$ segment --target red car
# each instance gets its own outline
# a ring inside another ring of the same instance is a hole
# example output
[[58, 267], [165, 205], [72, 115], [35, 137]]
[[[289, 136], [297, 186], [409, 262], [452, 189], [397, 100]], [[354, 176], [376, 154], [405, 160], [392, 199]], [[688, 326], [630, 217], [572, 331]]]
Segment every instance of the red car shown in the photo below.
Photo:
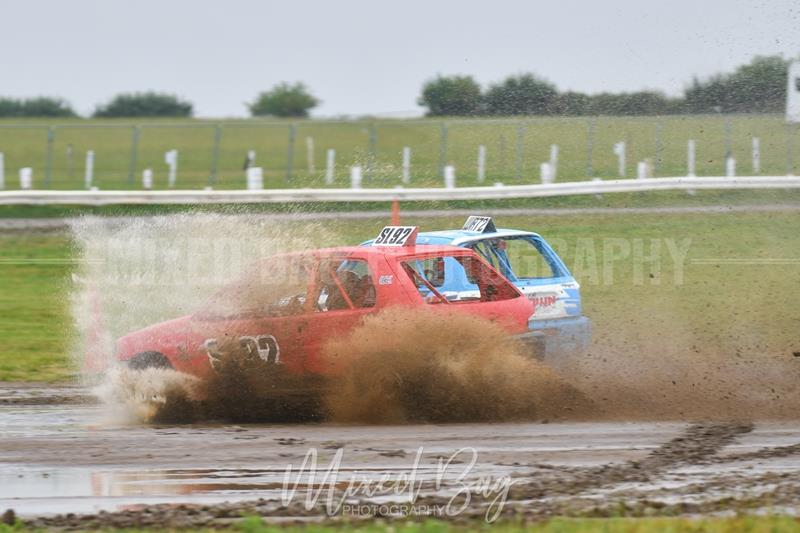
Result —
[[[497, 322], [514, 335], [526, 336], [534, 305], [518, 289], [470, 249], [452, 246], [416, 245], [417, 227], [386, 227], [371, 247], [343, 247], [280, 255], [263, 261], [250, 270], [246, 276], [218, 292], [195, 314], [154, 325], [119, 338], [117, 345], [117, 359], [136, 369], [151, 367], [171, 368], [203, 377], [213, 370], [223, 356], [219, 347], [238, 338], [239, 347], [260, 358], [267, 365], [281, 365], [281, 370], [294, 374], [334, 375], [341, 371], [322, 361], [319, 353], [327, 339], [349, 333], [365, 316], [393, 306], [421, 307], [436, 306], [440, 311], [471, 313]], [[443, 276], [454, 268], [480, 288], [477, 295], [452, 301], [435, 288], [444, 284]]]

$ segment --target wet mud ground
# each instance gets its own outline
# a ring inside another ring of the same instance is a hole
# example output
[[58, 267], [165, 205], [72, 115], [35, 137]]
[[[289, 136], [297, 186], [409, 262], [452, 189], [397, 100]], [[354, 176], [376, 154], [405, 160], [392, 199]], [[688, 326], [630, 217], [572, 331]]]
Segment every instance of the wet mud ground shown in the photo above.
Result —
[[[482, 520], [497, 509], [498, 487], [508, 487], [500, 515], [536, 519], [554, 516], [640, 516], [745, 512], [776, 512], [800, 514], [800, 422], [749, 420], [702, 422], [575, 422], [369, 426], [322, 424], [290, 425], [246, 425], [206, 424], [172, 426], [122, 425], [110, 422], [102, 406], [92, 400], [88, 390], [78, 387], [18, 386], [12, 384], [0, 386], [0, 510], [11, 509], [31, 526], [82, 528], [117, 526], [222, 526], [254, 513], [272, 520], [359, 520], [377, 515], [409, 512], [383, 504], [408, 501], [411, 489], [342, 496], [352, 480], [404, 479], [414, 470], [415, 513], [449, 517], [455, 520]], [[317, 477], [297, 471], [310, 452], [317, 454]], [[322, 476], [338, 455], [340, 462], [335, 482]], [[282, 501], [286, 480], [296, 491], [290, 501]], [[467, 488], [474, 494], [461, 510]], [[315, 502], [305, 498], [310, 494], [322, 494]], [[290, 478], [285, 475], [289, 463], [294, 469]], [[335, 506], [342, 500], [351, 507]]]

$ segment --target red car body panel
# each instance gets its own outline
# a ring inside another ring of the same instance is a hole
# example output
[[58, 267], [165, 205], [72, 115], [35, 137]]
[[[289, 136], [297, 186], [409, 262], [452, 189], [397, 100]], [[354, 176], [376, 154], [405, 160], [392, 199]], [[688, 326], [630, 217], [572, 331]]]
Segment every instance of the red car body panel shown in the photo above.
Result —
[[[434, 309], [441, 313], [461, 312], [476, 315], [499, 323], [512, 335], [528, 332], [528, 318], [534, 313], [533, 304], [515, 287], [471, 250], [459, 247], [422, 245], [390, 247], [349, 247], [333, 248], [283, 255], [258, 263], [253, 269], [267, 271], [278, 261], [301, 261], [311, 266], [313, 274], [308, 282], [302, 310], [287, 316], [236, 316], [218, 317], [202, 312], [156, 324], [124, 336], [117, 341], [116, 359], [123, 362], [145, 352], [157, 352], [165, 356], [176, 370], [202, 377], [213, 371], [214, 343], [221, 339], [241, 338], [242, 345], [252, 346], [267, 362], [282, 364], [288, 372], [299, 374], [335, 375], [342, 370], [322, 361], [320, 355], [326, 340], [350, 333], [367, 316], [394, 306]], [[439, 305], [430, 305], [423, 296], [405, 263], [440, 257], [453, 257], [480, 273], [486, 286], [492, 285], [492, 294], [499, 294], [498, 299], [451, 303], [439, 301]], [[374, 304], [370, 307], [355, 307], [352, 301], [347, 309], [320, 311], [317, 301], [321, 286], [320, 273], [326, 266], [343, 260], [367, 263], [374, 292]]]

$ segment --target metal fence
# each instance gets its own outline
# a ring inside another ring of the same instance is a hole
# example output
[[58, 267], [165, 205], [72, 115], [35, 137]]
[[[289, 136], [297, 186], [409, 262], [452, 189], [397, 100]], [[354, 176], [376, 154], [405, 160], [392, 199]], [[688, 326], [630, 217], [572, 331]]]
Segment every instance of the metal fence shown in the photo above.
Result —
[[380, 202], [470, 200], [491, 200], [590, 195], [600, 195], [609, 193], [683, 190], [693, 192], [699, 190], [800, 189], [800, 177], [788, 176], [761, 176], [757, 177], [671, 177], [647, 179], [596, 180], [547, 184], [447, 188], [435, 187], [351, 189], [346, 188], [332, 189], [303, 188], [259, 190], [211, 190], [105, 191], [49, 190], [0, 191], [0, 205], [60, 205], [206, 204], [299, 203], [342, 202]]
[[[508, 185], [539, 183], [541, 162], [554, 164], [557, 182], [602, 178], [636, 177], [641, 162], [646, 164], [650, 177], [691, 175], [706, 176], [730, 175], [730, 159], [735, 160], [735, 175], [792, 175], [800, 145], [797, 127], [786, 125], [780, 115], [705, 115], [701, 116], [487, 119], [465, 120], [305, 121], [193, 121], [125, 123], [106, 121], [0, 124], [0, 186], [6, 189], [20, 188], [20, 169], [31, 168], [31, 188], [72, 190], [96, 187], [102, 190], [142, 189], [144, 170], [151, 170], [153, 188], [203, 189], [237, 189], [245, 187], [245, 166], [252, 165], [263, 168], [265, 188], [348, 186], [350, 166], [362, 167], [364, 187], [419, 186], [441, 186], [444, 166], [455, 166], [459, 186], [471, 186], [501, 182]], [[177, 151], [173, 184], [165, 154]], [[689, 140], [695, 145], [694, 164], [690, 162]]]

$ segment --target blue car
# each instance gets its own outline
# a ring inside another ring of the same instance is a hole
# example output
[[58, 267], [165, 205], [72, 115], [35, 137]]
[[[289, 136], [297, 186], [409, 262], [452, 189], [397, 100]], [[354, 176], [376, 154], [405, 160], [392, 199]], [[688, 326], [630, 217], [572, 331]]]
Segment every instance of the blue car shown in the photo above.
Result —
[[[535, 311], [529, 321], [530, 334], [525, 337], [536, 356], [549, 361], [584, 352], [587, 348], [591, 337], [591, 322], [582, 312], [580, 286], [559, 256], [541, 236], [533, 232], [508, 229], [498, 229], [490, 217], [470, 216], [462, 229], [419, 233], [416, 244], [453, 245], [472, 249], [506, 277], [535, 304]], [[448, 300], [461, 300], [479, 297], [478, 287], [467, 278], [463, 269], [445, 259], [439, 263], [419, 264], [416, 269]], [[371, 240], [362, 245], [372, 245]]]

